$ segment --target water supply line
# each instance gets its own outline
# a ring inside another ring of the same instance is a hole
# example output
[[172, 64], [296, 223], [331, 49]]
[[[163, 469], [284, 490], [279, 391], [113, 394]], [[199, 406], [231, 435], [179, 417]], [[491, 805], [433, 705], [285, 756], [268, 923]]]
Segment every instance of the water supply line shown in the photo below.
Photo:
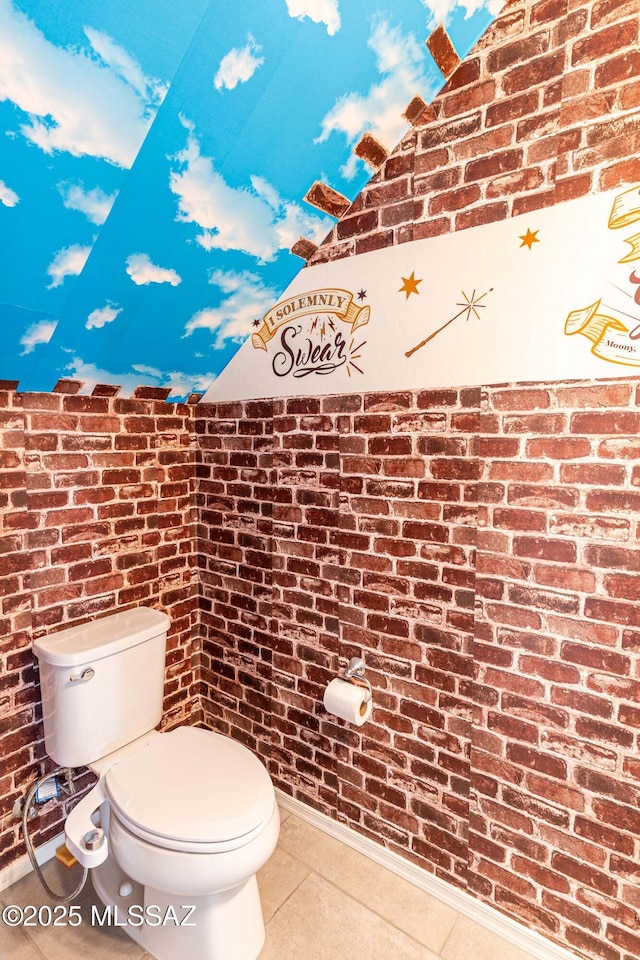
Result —
[[22, 813], [22, 822], [23, 834], [30, 862], [42, 886], [50, 898], [59, 903], [66, 903], [76, 898], [84, 888], [88, 875], [88, 868], [84, 867], [80, 881], [76, 888], [69, 894], [59, 894], [52, 890], [45, 879], [36, 858], [35, 852], [28, 831], [28, 822], [31, 808], [36, 794], [39, 788], [51, 779], [64, 778], [64, 783], [57, 782], [67, 794], [71, 795], [77, 791], [73, 779], [73, 771], [68, 768], [59, 768], [37, 780], [30, 786], [25, 796]]

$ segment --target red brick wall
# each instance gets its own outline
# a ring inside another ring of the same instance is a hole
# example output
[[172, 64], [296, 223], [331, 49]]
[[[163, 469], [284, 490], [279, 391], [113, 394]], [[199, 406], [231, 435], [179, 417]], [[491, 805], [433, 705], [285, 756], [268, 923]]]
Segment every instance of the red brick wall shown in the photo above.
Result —
[[271, 484], [271, 402], [221, 405], [217, 407], [200, 406], [195, 424], [198, 436], [197, 489], [198, 522], [196, 547], [200, 582], [200, 629], [202, 640], [199, 662], [199, 691], [206, 722], [221, 732], [234, 737], [265, 757], [269, 754], [272, 701], [270, 680], [272, 619], [271, 588], [271, 515], [273, 491]]
[[[278, 400], [271, 403], [223, 404], [208, 411], [202, 464], [199, 468], [199, 500], [207, 532], [199, 544], [205, 558], [204, 592], [203, 693], [207, 721], [263, 752], [275, 783], [288, 793], [345, 822], [458, 884], [466, 882], [473, 615], [477, 461], [469, 449], [479, 419], [479, 390], [447, 390], [400, 394]], [[360, 731], [327, 715], [322, 704], [324, 688], [350, 657], [364, 654], [376, 692], [374, 717]], [[249, 629], [259, 612], [258, 630]]]
[[[72, 623], [134, 605], [146, 604], [165, 610], [171, 617], [165, 692], [165, 725], [191, 718], [197, 708], [194, 668], [191, 659], [193, 629], [197, 621], [197, 575], [193, 546], [195, 528], [193, 407], [163, 403], [142, 390], [131, 400], [54, 394], [0, 393], [2, 428], [0, 483], [2, 623], [0, 637], [0, 824], [0, 868], [25, 852], [23, 842], [10, 813], [14, 802], [45, 760], [37, 676], [30, 645], [35, 637]], [[60, 811], [54, 803], [42, 815], [38, 840], [45, 840], [60, 831]]]
[[472, 746], [471, 888], [481, 896], [586, 954], [616, 960], [640, 955], [637, 847], [639, 830], [640, 766], [638, 762], [640, 634], [640, 549], [638, 545], [640, 382], [636, 379], [603, 383], [543, 384], [485, 389], [477, 451], [480, 456], [477, 607], [474, 653], [477, 709]]
[[273, 779], [285, 791], [334, 816], [338, 800], [334, 736], [322, 706], [323, 689], [336, 671], [339, 637], [339, 598], [344, 573], [339, 504], [339, 467], [340, 413], [330, 399], [303, 398], [274, 401], [272, 473], [274, 488], [273, 521], [273, 702], [271, 768]]
[[471, 690], [477, 462], [471, 456], [470, 444], [478, 425], [479, 389], [448, 390], [365, 395], [343, 420], [340, 450], [341, 525], [346, 575], [341, 607], [341, 656], [365, 655], [376, 691], [373, 721], [342, 741], [338, 754], [339, 816], [359, 829], [457, 885], [466, 883]]
[[636, 0], [513, 0], [506, 7], [416, 124], [336, 226], [309, 263], [314, 264], [420, 238], [435, 236], [526, 213], [594, 192], [640, 181], [640, 12]]
[[20, 408], [12, 405], [13, 394], [3, 390], [0, 394], [0, 422], [2, 426], [0, 453], [0, 589], [3, 616], [0, 620], [0, 818], [3, 828], [0, 834], [0, 866], [16, 858], [17, 837], [15, 829], [7, 820], [23, 779], [33, 768], [33, 742], [41, 738], [32, 678], [26, 665], [26, 655], [30, 642], [31, 611], [28, 578], [30, 569], [29, 522], [26, 500], [25, 441], [24, 416]]
[[[206, 723], [242, 739], [263, 755], [277, 786], [587, 956], [624, 960], [638, 955], [636, 862], [640, 768], [637, 761], [640, 648], [638, 513], [640, 502], [640, 381], [630, 380], [501, 386], [473, 389], [235, 403], [208, 408], [202, 425], [203, 461], [199, 466], [200, 550], [206, 557], [202, 692]], [[325, 686], [351, 656], [363, 654], [376, 692], [373, 718], [359, 729], [327, 717], [321, 702]]]

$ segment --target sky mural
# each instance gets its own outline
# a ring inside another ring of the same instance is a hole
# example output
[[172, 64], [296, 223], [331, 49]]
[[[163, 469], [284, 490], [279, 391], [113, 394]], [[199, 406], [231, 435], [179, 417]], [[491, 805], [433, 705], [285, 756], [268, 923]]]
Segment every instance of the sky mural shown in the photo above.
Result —
[[125, 394], [140, 384], [170, 387], [173, 399], [207, 389], [305, 263], [289, 251], [301, 235], [319, 244], [335, 222], [302, 199], [316, 179], [354, 200], [372, 173], [352, 149], [366, 130], [391, 150], [408, 129], [402, 113], [416, 93], [429, 102], [445, 82], [424, 42], [442, 20], [463, 59], [503, 4], [493, 0], [306, 0], [247, 0], [241, 5], [193, 0], [179, 6], [169, 0], [50, 0], [0, 0], [0, 120], [4, 136], [0, 153], [0, 378], [19, 381], [21, 390], [50, 390], [61, 376], [82, 380], [88, 393], [96, 383], [120, 384]]

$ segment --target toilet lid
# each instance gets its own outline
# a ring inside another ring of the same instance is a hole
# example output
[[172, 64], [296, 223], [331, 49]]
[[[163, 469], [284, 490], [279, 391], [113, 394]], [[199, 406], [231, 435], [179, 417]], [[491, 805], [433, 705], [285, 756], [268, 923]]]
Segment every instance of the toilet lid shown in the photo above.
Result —
[[252, 832], [272, 815], [275, 799], [273, 785], [265, 768], [255, 755], [241, 744], [225, 736], [194, 727], [181, 727], [155, 738], [143, 749], [114, 764], [106, 774], [106, 792], [115, 809], [121, 813], [130, 827], [158, 837], [194, 843], [217, 843], [236, 839]]

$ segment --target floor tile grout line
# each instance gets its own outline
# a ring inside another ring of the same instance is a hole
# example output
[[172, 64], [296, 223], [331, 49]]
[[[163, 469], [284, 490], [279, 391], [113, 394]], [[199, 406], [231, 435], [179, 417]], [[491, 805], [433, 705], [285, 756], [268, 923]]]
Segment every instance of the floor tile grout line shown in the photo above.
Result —
[[[287, 896], [265, 924], [265, 928], [267, 928], [274, 918], [279, 914], [282, 909], [290, 900], [311, 875], [314, 871], [305, 864], [303, 864], [308, 871], [307, 875], [303, 878]], [[302, 865], [302, 861], [299, 861]]]
[[21, 927], [20, 930], [28, 944], [40, 959], [45, 960], [49, 960], [49, 959], [43, 950], [39, 946], [30, 934], [28, 929]]
[[454, 932], [456, 926], [459, 920], [461, 915], [458, 913], [446, 938], [439, 952], [438, 956], [442, 957], [445, 949], [451, 938]]
[[[368, 904], [359, 899], [351, 893], [346, 891], [336, 883], [321, 874], [315, 874], [344, 896], [349, 898], [375, 916], [387, 925], [409, 939], [423, 950], [427, 950], [435, 956], [441, 956], [441, 951], [449, 938], [451, 931], [448, 934], [440, 951], [433, 949], [426, 944], [418, 940], [404, 929], [398, 926], [392, 921], [380, 914]], [[459, 916], [457, 914], [454, 921], [454, 925]]]
[[[456, 911], [456, 915], [451, 927], [442, 945], [439, 950], [435, 950], [418, 940], [402, 928], [398, 926], [390, 920], [380, 914], [368, 904], [341, 887], [335, 882], [327, 877], [320, 871], [312, 867], [298, 856], [285, 847], [284, 848], [287, 854], [309, 870], [309, 875], [304, 879], [306, 880], [312, 873], [326, 882], [343, 895], [348, 897], [360, 906], [366, 909], [391, 927], [407, 937], [420, 947], [428, 950], [436, 956], [440, 957], [445, 946], [450, 937], [456, 922], [461, 915]], [[322, 834], [322, 831], [312, 825], [308, 826]], [[380, 868], [389, 874], [394, 875], [389, 871], [384, 867]], [[431, 896], [422, 890], [425, 896]], [[337, 838], [331, 838], [336, 840], [336, 842], [341, 843]], [[366, 859], [365, 854], [358, 854]], [[302, 884], [301, 882], [296, 889], [297, 890]], [[286, 902], [291, 898], [288, 896]], [[359, 851], [354, 852], [359, 853]], [[404, 881], [408, 883], [409, 881]]]
[[[30, 935], [28, 929], [22, 926], [20, 926], [15, 928], [22, 936], [27, 944], [33, 949], [41, 960], [49, 960], [44, 953]], [[4, 889], [0, 898], [0, 908], [11, 905], [11, 899], [6, 899], [5, 894], [14, 888], [20, 880], [14, 882], [11, 886]]]

